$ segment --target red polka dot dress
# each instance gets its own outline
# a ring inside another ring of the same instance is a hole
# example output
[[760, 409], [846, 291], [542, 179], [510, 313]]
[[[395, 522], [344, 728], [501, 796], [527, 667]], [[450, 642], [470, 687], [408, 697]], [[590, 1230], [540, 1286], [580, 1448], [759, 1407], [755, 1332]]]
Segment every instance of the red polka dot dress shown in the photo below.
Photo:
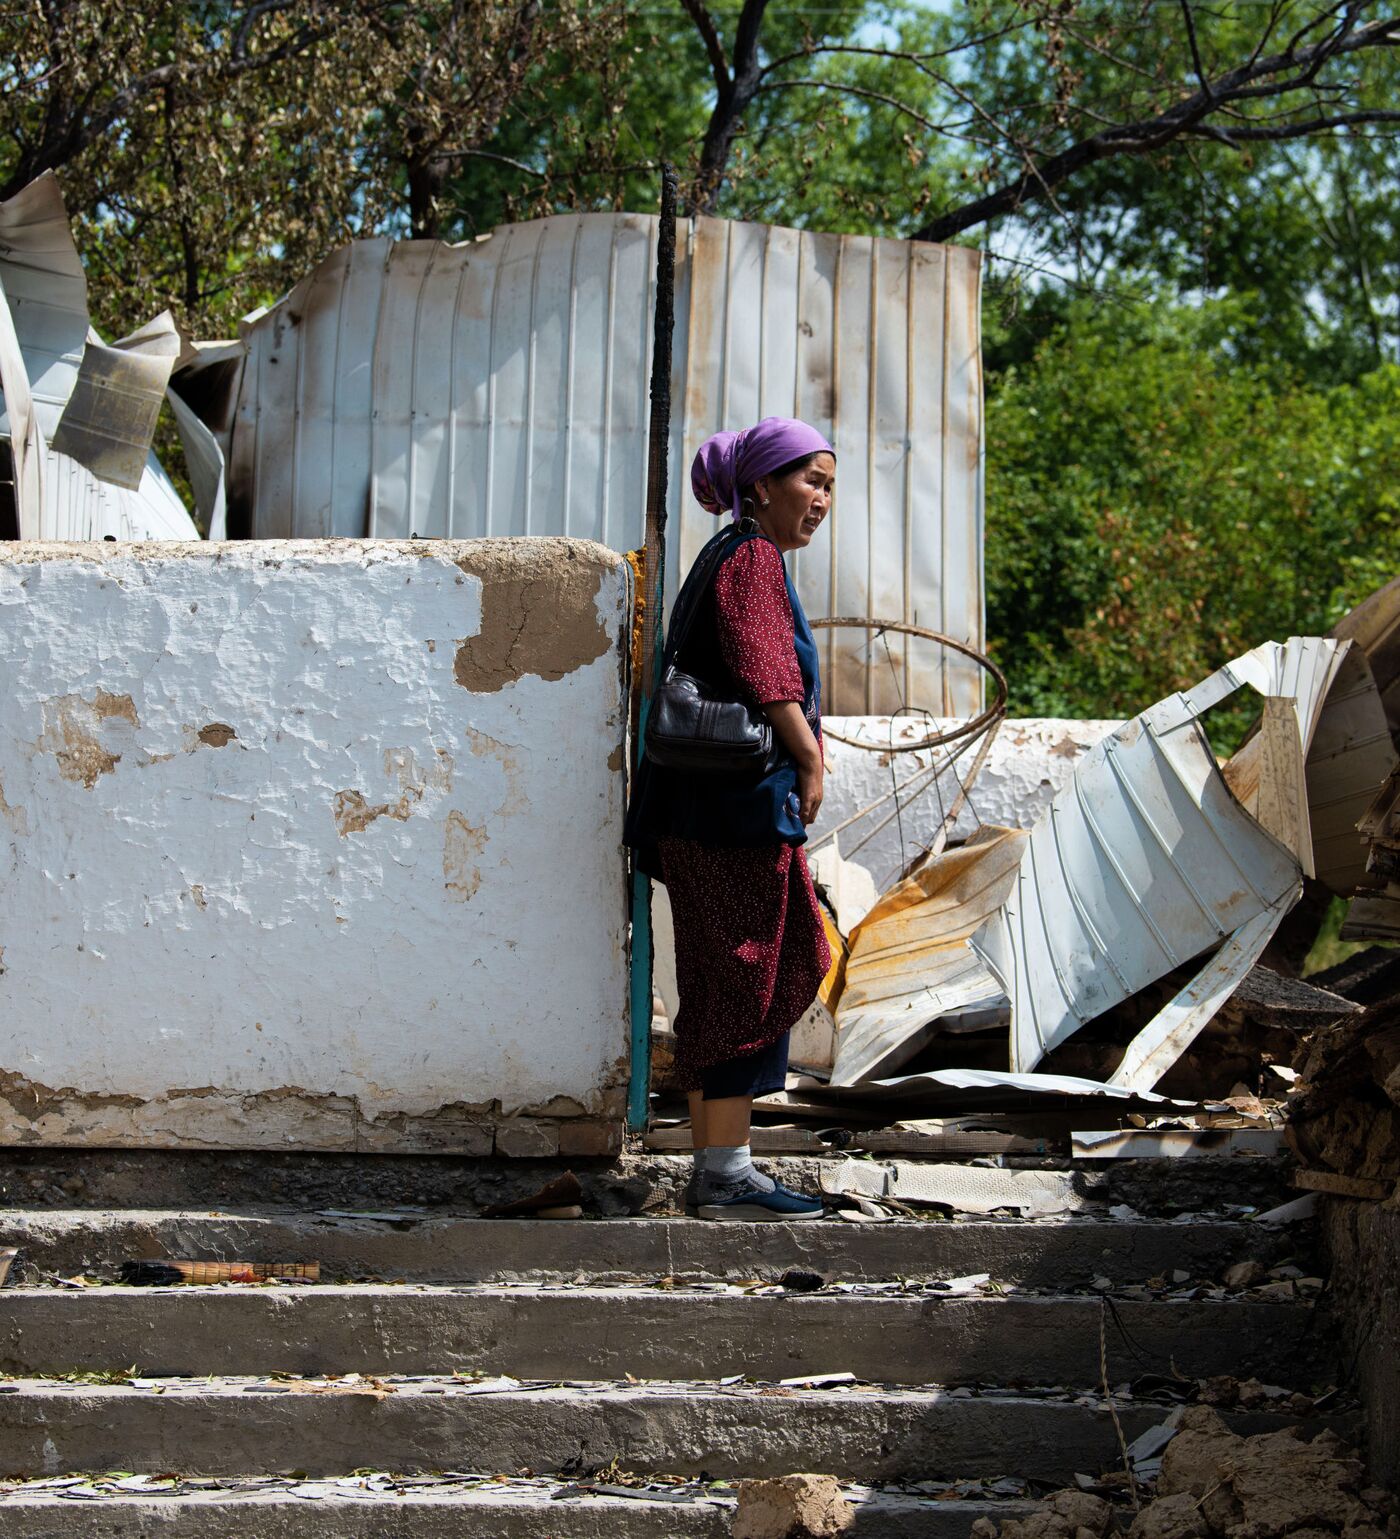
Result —
[[[700, 1089], [706, 1069], [775, 1047], [810, 1006], [831, 964], [829, 947], [803, 850], [773, 835], [773, 843], [727, 845], [714, 839], [664, 835], [657, 840], [660, 866], [673, 911], [680, 1006], [673, 1026], [677, 1039], [676, 1071], [683, 1089]], [[781, 553], [767, 538], [743, 542], [720, 566], [713, 587], [713, 639], [717, 656], [737, 687], [759, 705], [779, 701], [804, 702], [808, 695], [796, 650], [793, 602]], [[811, 725], [820, 732], [815, 705], [808, 712]]]

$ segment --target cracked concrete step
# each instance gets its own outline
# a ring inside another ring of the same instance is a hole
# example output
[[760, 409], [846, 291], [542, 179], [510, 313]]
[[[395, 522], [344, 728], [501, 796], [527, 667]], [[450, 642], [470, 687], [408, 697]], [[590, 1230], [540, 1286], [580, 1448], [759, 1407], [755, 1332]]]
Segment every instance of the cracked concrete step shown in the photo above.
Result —
[[715, 1379], [734, 1374], [773, 1380], [840, 1370], [877, 1383], [1098, 1384], [1100, 1327], [1106, 1329], [1111, 1373], [1174, 1370], [1192, 1379], [1227, 1373], [1307, 1388], [1318, 1347], [1309, 1304], [1244, 1300], [1118, 1300], [1109, 1308], [1098, 1295], [958, 1296], [934, 1293], [762, 1293], [696, 1288], [301, 1285], [252, 1287], [6, 1289], [0, 1296], [0, 1373], [41, 1375], [138, 1367], [143, 1374], [328, 1373], [441, 1373], [460, 1369], [537, 1379], [674, 1378]]
[[390, 1219], [331, 1217], [304, 1211], [255, 1209], [238, 1212], [132, 1210], [108, 1212], [40, 1209], [0, 1213], [0, 1247], [18, 1246], [40, 1267], [66, 1275], [84, 1270], [112, 1273], [126, 1260], [156, 1258], [321, 1261], [325, 1279], [374, 1275], [428, 1282], [502, 1282], [586, 1278], [603, 1281], [672, 1276], [685, 1278], [776, 1277], [790, 1267], [806, 1268], [839, 1279], [934, 1278], [989, 1272], [995, 1280], [1065, 1289], [1084, 1285], [1100, 1276], [1126, 1283], [1185, 1269], [1194, 1278], [1218, 1278], [1226, 1267], [1246, 1257], [1269, 1261], [1296, 1246], [1296, 1237], [1244, 1222], [1081, 1219], [1069, 1222], [905, 1221], [873, 1226], [846, 1223], [715, 1225], [687, 1219], [622, 1219], [574, 1222], [467, 1219], [412, 1211]]
[[[498, 1486], [450, 1491], [346, 1492], [300, 1482], [289, 1489], [249, 1492], [215, 1491], [155, 1497], [127, 1494], [99, 1497], [69, 1497], [39, 1492], [0, 1496], [0, 1525], [7, 1539], [70, 1539], [79, 1521], [85, 1539], [131, 1539], [132, 1535], [160, 1534], [161, 1539], [366, 1539], [570, 1539], [729, 1539], [734, 1498], [701, 1497], [678, 1501], [578, 1493], [566, 1483], [533, 1482], [524, 1491]], [[850, 1533], [861, 1539], [966, 1539], [972, 1524], [982, 1516], [998, 1522], [1034, 1511], [1034, 1502], [1015, 1500], [930, 1500], [880, 1492], [848, 1493], [856, 1510]]]
[[[105, 1150], [99, 1163], [86, 1148], [25, 1147], [0, 1149], [0, 1197], [17, 1205], [44, 1193], [43, 1205], [108, 1210], [138, 1207], [380, 1207], [414, 1204], [478, 1213], [486, 1206], [527, 1196], [569, 1168], [582, 1182], [587, 1209], [616, 1217], [676, 1209], [693, 1164], [688, 1156], [629, 1151], [611, 1159], [507, 1160], [446, 1156], [285, 1153], [206, 1150]], [[1091, 1161], [1075, 1165], [1078, 1190], [1107, 1204], [1126, 1203], [1143, 1213], [1165, 1216], [1248, 1205], [1262, 1212], [1292, 1198], [1290, 1161], [1282, 1158], [1212, 1158]], [[845, 1155], [760, 1157], [759, 1165], [791, 1186], [815, 1187], [820, 1169]]]
[[[753, 1386], [705, 1387], [694, 1384], [523, 1386], [494, 1390], [448, 1381], [400, 1382], [384, 1393], [370, 1385], [299, 1392], [288, 1383], [195, 1379], [153, 1386], [67, 1384], [32, 1380], [13, 1381], [0, 1396], [0, 1475], [122, 1470], [237, 1476], [293, 1471], [327, 1477], [362, 1468], [544, 1472], [617, 1465], [625, 1469], [730, 1479], [812, 1470], [866, 1482], [966, 1480], [1002, 1476], [1010, 1463], [1021, 1478], [1062, 1482], [1114, 1463], [1118, 1447], [1113, 1418], [1097, 1396], [974, 1395], [936, 1388], [787, 1390]], [[1166, 1418], [1168, 1406], [1119, 1400], [1115, 1409], [1129, 1441]], [[1273, 1430], [1291, 1418], [1257, 1411], [1230, 1418], [1241, 1431]]]

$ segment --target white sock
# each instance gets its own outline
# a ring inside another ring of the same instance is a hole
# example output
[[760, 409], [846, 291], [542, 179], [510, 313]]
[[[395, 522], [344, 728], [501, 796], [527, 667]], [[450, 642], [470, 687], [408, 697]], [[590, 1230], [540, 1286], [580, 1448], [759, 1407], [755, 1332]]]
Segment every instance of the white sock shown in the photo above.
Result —
[[693, 1164], [694, 1172], [697, 1176], [705, 1174], [708, 1169], [709, 1148], [705, 1147], [693, 1149]]
[[773, 1190], [775, 1183], [753, 1165], [750, 1145], [746, 1143], [738, 1146], [710, 1146], [706, 1152], [705, 1174], [713, 1181], [727, 1183], [747, 1180], [760, 1190], [766, 1192]]

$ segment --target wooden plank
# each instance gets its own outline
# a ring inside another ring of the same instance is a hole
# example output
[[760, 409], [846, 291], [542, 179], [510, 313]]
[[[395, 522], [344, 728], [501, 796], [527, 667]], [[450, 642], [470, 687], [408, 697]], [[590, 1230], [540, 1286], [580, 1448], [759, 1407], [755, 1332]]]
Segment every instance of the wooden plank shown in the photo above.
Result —
[[[756, 1126], [751, 1129], [750, 1146], [754, 1154], [801, 1153], [829, 1153], [829, 1146], [810, 1129], [781, 1127], [767, 1128]], [[689, 1123], [673, 1127], [652, 1129], [643, 1135], [643, 1147], [660, 1152], [689, 1152], [692, 1147]]]
[[1298, 1170], [1294, 1176], [1294, 1185], [1302, 1190], [1316, 1191], [1338, 1196], [1371, 1200], [1382, 1200], [1388, 1198], [1396, 1188], [1396, 1183], [1317, 1170]]

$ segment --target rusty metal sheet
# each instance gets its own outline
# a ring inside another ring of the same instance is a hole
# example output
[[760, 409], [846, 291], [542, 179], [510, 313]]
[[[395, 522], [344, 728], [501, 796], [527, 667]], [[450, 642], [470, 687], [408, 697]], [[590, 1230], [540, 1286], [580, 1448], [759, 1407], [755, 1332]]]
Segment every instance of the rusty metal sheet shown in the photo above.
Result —
[[[254, 537], [571, 534], [630, 549], [642, 541], [656, 218], [629, 214], [584, 214], [507, 226], [462, 245], [364, 240], [335, 251], [281, 302], [243, 323], [243, 367], [205, 349], [175, 386], [219, 439], [227, 461], [231, 528]], [[969, 250], [700, 219], [678, 227], [670, 496], [669, 592], [715, 525], [688, 497], [687, 461], [707, 434], [773, 414], [803, 416], [831, 436], [840, 457], [835, 515], [813, 548], [794, 556], [794, 575], [809, 615], [888, 615], [983, 643], [983, 504], [979, 254]], [[927, 643], [846, 631], [823, 636], [828, 708], [853, 714], [892, 710], [906, 702], [963, 718], [981, 709], [981, 674], [969, 663]]]
[[887, 892], [850, 934], [844, 985], [836, 1008], [837, 1048], [831, 1083], [850, 1086], [896, 1071], [938, 1032], [994, 1025], [1006, 1016], [1004, 991], [968, 943], [973, 932], [997, 911], [1015, 880], [1027, 834], [1020, 830], [987, 826], [962, 847], [923, 859], [910, 876]]
[[[85, 279], [56, 180], [48, 173], [0, 205], [0, 283], [19, 358], [7, 357], [4, 380], [15, 406], [13, 441], [24, 446], [16, 461], [21, 533], [27, 538], [82, 541], [112, 536], [118, 540], [193, 539], [198, 533], [179, 496], [150, 447], [160, 395], [181, 347], [166, 316], [109, 349], [90, 330]], [[62, 420], [77, 390], [79, 402], [65, 434]], [[0, 431], [11, 432], [10, 416], [4, 416]]]

